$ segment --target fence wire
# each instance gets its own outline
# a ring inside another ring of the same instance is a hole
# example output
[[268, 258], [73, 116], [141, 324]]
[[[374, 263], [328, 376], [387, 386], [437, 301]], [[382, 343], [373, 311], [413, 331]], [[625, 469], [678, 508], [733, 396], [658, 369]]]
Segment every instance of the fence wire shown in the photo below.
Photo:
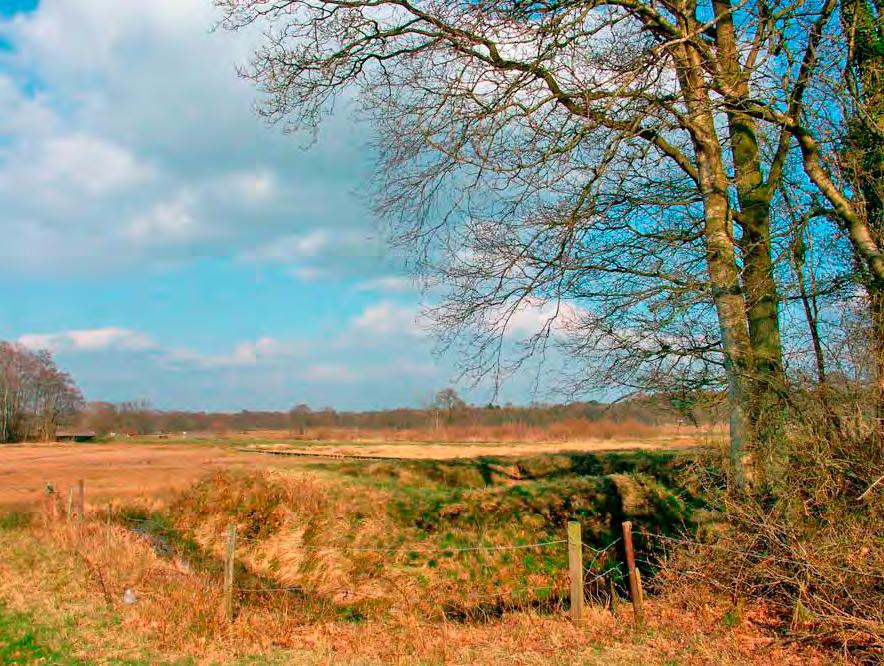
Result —
[[[547, 548], [567, 544], [568, 539], [554, 539], [525, 544], [499, 545], [479, 545], [451, 547], [439, 546], [429, 547], [425, 544], [408, 546], [351, 546], [336, 544], [314, 545], [301, 545], [298, 549], [312, 551], [441, 554], [479, 552], [512, 551]], [[501, 591], [493, 595], [471, 596], [464, 600], [470, 604], [489, 602], [506, 603], [519, 603], [513, 597], [524, 595], [535, 596], [545, 594], [551, 595], [557, 590], [557, 586], [540, 586]], [[595, 563], [621, 541], [620, 536], [601, 548], [581, 540], [581, 546], [592, 553], [593, 557], [585, 568], [584, 585], [589, 586], [620, 570], [620, 565], [616, 564], [600, 573], [592, 573]], [[129, 524], [142, 527], [146, 530], [169, 534], [188, 535], [189, 531], [164, 525], [153, 519], [119, 515], [116, 517]], [[232, 588], [235, 593], [260, 595], [275, 594], [308, 593], [302, 585], [282, 586], [262, 586], [250, 587], [236, 586]], [[343, 588], [322, 591], [328, 595], [340, 594], [358, 596], [353, 590]], [[256, 543], [261, 540], [253, 537], [236, 537], [237, 545]], [[219, 541], [225, 539], [225, 534], [215, 534], [215, 539]]]
[[[507, 551], [549, 547], [567, 543], [567, 539], [556, 539], [546, 541], [524, 544], [502, 545], [481, 545], [457, 547], [416, 545], [412, 546], [388, 546], [368, 547], [331, 544], [315, 545], [300, 545], [297, 549], [314, 551], [367, 552], [394, 553], [439, 553], [493, 551]], [[118, 518], [131, 524], [146, 526], [155, 531], [173, 534], [188, 535], [190, 531], [181, 529], [168, 527], [154, 520], [120, 515]], [[237, 536], [236, 541], [237, 545], [257, 543], [262, 539]], [[216, 540], [222, 540], [227, 537], [223, 534], [215, 534]]]
[[[756, 558], [760, 561], [771, 561], [815, 569], [813, 563], [762, 553], [754, 553], [715, 544], [709, 544], [697, 541], [676, 538], [664, 535], [640, 531], [634, 533], [652, 539], [657, 539], [682, 545], [697, 547], [748, 557]], [[868, 577], [884, 580], [884, 573], [877, 573], [870, 571], [863, 571], [847, 567], [831, 566], [832, 569], [859, 576]], [[647, 560], [640, 560], [652, 566], [658, 566], [658, 564], [652, 563]]]

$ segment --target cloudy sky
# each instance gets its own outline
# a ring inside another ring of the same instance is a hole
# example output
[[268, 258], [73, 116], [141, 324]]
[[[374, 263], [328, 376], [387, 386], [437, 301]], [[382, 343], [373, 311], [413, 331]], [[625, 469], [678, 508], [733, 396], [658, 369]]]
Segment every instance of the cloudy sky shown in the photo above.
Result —
[[[297, 403], [355, 409], [421, 404], [454, 378], [454, 359], [432, 355], [433, 341], [419, 321], [420, 299], [395, 258], [386, 255], [363, 197], [373, 159], [363, 148], [370, 135], [342, 112], [330, 120], [313, 147], [255, 119], [255, 89], [235, 75], [235, 65], [247, 60], [256, 36], [211, 30], [218, 16], [208, 0], [0, 0], [0, 338], [52, 350], [61, 366], [73, 373], [90, 400], [150, 399], [156, 407], [197, 409], [284, 408]], [[515, 378], [500, 399], [529, 401], [533, 377]], [[484, 400], [490, 392], [479, 387], [469, 396]]]

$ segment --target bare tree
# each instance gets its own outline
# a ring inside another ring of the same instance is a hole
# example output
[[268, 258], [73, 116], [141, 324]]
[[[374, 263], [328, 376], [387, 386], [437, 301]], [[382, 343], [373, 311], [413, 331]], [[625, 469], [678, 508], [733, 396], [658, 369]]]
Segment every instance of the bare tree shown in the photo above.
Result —
[[59, 425], [71, 422], [77, 415], [82, 406], [82, 395], [70, 376], [57, 368], [49, 352], [29, 350], [20, 345], [0, 341], [0, 442], [18, 441], [36, 438], [51, 439]]
[[91, 401], [86, 404], [82, 416], [82, 425], [86, 428], [92, 430], [102, 436], [107, 435], [118, 430], [118, 413], [117, 406], [112, 403], [103, 401]]
[[571, 0], [450, 2], [437, 0], [216, 0], [230, 29], [259, 23], [267, 34], [248, 71], [264, 94], [260, 112], [293, 128], [314, 127], [350, 85], [358, 88], [361, 111], [378, 129], [378, 209], [390, 223], [393, 240], [413, 250], [418, 271], [448, 294], [435, 313], [443, 331], [470, 334], [477, 373], [498, 367], [512, 320], [532, 306], [550, 314], [545, 324], [524, 346], [518, 360], [541, 348], [559, 326], [575, 332], [573, 350], [609, 361], [610, 376], [624, 383], [679, 379], [704, 390], [724, 376], [729, 396], [732, 464], [738, 484], [756, 472], [754, 447], [777, 436], [785, 386], [770, 212], [791, 153], [799, 149], [804, 173], [829, 202], [857, 252], [876, 275], [881, 251], [864, 233], [851, 201], [831, 176], [808, 102], [817, 102], [843, 59], [832, 22], [837, 0], [768, 3], [760, 0]]
[[134, 434], [141, 435], [155, 432], [156, 428], [156, 413], [149, 400], [143, 399], [139, 400], [125, 401], [117, 404], [117, 422], [120, 430], [129, 434]]

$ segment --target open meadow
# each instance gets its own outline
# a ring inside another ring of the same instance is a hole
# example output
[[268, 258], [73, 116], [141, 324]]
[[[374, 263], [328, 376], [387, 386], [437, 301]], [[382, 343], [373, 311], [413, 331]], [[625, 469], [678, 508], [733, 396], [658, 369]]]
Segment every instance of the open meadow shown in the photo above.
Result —
[[[141, 499], [163, 501], [213, 470], [244, 468], [251, 469], [301, 467], [318, 459], [348, 457], [443, 460], [489, 456], [514, 456], [555, 453], [564, 451], [585, 452], [617, 450], [676, 450], [713, 445], [721, 435], [715, 431], [653, 431], [637, 435], [632, 432], [571, 440], [547, 441], [523, 441], [479, 439], [452, 441], [433, 439], [425, 432], [395, 433], [361, 433], [357, 435], [347, 431], [324, 431], [293, 437], [285, 431], [262, 431], [230, 434], [196, 433], [185, 436], [137, 437], [82, 444], [60, 443], [26, 443], [0, 446], [0, 505], [31, 504], [44, 494], [46, 482], [68, 489], [81, 478], [89, 485], [89, 502]], [[291, 458], [267, 455], [272, 452], [291, 454]]]
[[[549, 442], [440, 442], [296, 439], [255, 433], [73, 444], [28, 444], [0, 447], [0, 663], [340, 663], [685, 664], [828, 663], [824, 654], [776, 639], [780, 616], [759, 605], [734, 605], [703, 582], [667, 586], [660, 560], [666, 553], [662, 537], [674, 538], [704, 519], [705, 504], [696, 489], [682, 483], [682, 473], [714, 452], [714, 435], [667, 433], [651, 437]], [[569, 559], [566, 526], [576, 520], [582, 527], [583, 584], [587, 605], [581, 621], [569, 620]], [[633, 524], [637, 560], [645, 578], [644, 625], [637, 626], [630, 604], [620, 525], [626, 519]], [[225, 583], [230, 524], [236, 528], [229, 603]], [[80, 518], [76, 485], [81, 478], [85, 488], [84, 518]]]
[[0, 0], [0, 664], [419, 664], [710, 666], [884, 666], [884, 0], [467, 0]]

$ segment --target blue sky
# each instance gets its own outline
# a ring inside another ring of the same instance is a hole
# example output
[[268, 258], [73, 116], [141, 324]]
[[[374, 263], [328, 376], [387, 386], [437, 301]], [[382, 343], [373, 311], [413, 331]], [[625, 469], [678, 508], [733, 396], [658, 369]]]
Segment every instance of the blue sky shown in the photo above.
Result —
[[[455, 358], [433, 356], [433, 339], [420, 319], [421, 299], [401, 269], [401, 260], [385, 251], [364, 197], [374, 160], [365, 148], [371, 130], [353, 122], [344, 107], [328, 120], [314, 146], [260, 122], [253, 112], [256, 90], [235, 75], [235, 65], [246, 60], [259, 36], [211, 30], [217, 18], [210, 0], [0, 0], [0, 238], [0, 338], [51, 349], [62, 367], [72, 372], [90, 400], [150, 399], [157, 407], [197, 409], [284, 408], [297, 403], [355, 409], [421, 404], [455, 377]], [[529, 372], [506, 385], [499, 399], [528, 402], [534, 374]], [[529, 312], [514, 328], [523, 332], [543, 318]], [[487, 400], [491, 390], [480, 387], [467, 392], [474, 400]]]

